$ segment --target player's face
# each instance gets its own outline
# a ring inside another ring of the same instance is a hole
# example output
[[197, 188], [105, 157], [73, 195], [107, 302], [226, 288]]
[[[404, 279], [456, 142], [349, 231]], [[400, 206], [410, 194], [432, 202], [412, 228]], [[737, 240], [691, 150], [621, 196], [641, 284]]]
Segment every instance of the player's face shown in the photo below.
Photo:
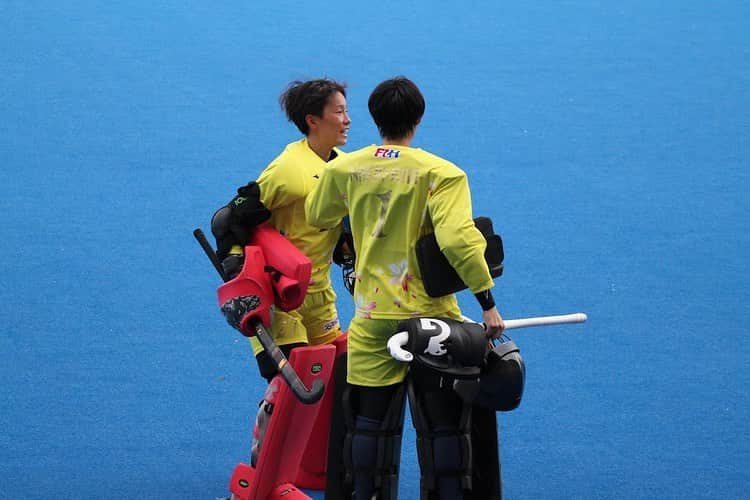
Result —
[[326, 105], [323, 110], [322, 117], [318, 117], [318, 121], [317, 133], [321, 141], [327, 145], [332, 146], [341, 146], [347, 143], [349, 127], [351, 122], [347, 110], [346, 98], [339, 92], [335, 92], [330, 96]]

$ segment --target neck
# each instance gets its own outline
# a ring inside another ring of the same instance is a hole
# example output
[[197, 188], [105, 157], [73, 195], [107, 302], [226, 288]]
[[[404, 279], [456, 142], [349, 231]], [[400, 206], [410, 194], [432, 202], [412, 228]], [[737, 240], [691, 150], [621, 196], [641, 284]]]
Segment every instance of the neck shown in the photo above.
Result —
[[312, 136], [308, 136], [307, 141], [309, 146], [323, 161], [327, 162], [330, 158], [333, 146], [327, 144], [323, 144], [317, 137]]
[[414, 137], [414, 132], [413, 132], [401, 138], [397, 138], [381, 137], [383, 145], [392, 145], [409, 147]]

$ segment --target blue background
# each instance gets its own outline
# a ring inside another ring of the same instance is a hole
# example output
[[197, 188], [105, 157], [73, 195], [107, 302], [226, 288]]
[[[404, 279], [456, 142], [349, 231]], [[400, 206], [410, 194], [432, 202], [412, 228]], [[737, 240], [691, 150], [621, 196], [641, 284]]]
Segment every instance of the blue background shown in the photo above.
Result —
[[[366, 107], [368, 93], [381, 80], [402, 73], [420, 84], [429, 105], [414, 144], [455, 161], [469, 173], [475, 214], [490, 215], [505, 241], [506, 271], [494, 293], [506, 318], [586, 311], [587, 324], [512, 331], [528, 365], [527, 387], [520, 409], [499, 416], [505, 494], [508, 499], [602, 498], [744, 498], [750, 482], [748, 250], [750, 223], [747, 168], [750, 157], [750, 4], [738, 0], [475, 2], [267, 2], [32, 2], [0, 1], [0, 186], [2, 279], [0, 283], [0, 498], [210, 499], [226, 495], [229, 476], [236, 462], [247, 461], [252, 418], [263, 387], [245, 340], [227, 326], [216, 309], [216, 275], [190, 234], [195, 227], [207, 228], [212, 212], [299, 134], [278, 109], [277, 96], [290, 80], [326, 76], [346, 81], [352, 126], [347, 150], [378, 141]], [[401, 498], [417, 498], [419, 482], [411, 429], [403, 446]], [[352, 305], [337, 280], [343, 322], [351, 319]], [[466, 315], [479, 316], [479, 308], [466, 294], [459, 296]]]

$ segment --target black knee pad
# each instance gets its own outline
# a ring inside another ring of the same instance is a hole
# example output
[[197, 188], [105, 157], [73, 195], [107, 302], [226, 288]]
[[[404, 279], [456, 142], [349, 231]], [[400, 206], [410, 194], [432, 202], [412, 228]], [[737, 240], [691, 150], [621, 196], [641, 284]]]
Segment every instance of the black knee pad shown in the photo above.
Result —
[[459, 498], [461, 493], [472, 489], [472, 451], [471, 428], [472, 406], [461, 398], [454, 390], [452, 380], [448, 381], [432, 370], [412, 364], [408, 378], [407, 389], [412, 418], [417, 434], [417, 450], [421, 473], [420, 484], [420, 499], [425, 500], [438, 498], [440, 489], [454, 491]]
[[[348, 386], [344, 393], [343, 399], [347, 432], [344, 445], [344, 460], [346, 471], [345, 483], [347, 491], [354, 492], [354, 498], [359, 499], [363, 496], [355, 491], [355, 485], [359, 481], [371, 479], [373, 490], [379, 500], [389, 500], [397, 498], [402, 435], [405, 404], [405, 387], [403, 383], [389, 388], [363, 388], [355, 386]], [[371, 462], [361, 466], [363, 458]], [[356, 453], [368, 455], [364, 457]]]

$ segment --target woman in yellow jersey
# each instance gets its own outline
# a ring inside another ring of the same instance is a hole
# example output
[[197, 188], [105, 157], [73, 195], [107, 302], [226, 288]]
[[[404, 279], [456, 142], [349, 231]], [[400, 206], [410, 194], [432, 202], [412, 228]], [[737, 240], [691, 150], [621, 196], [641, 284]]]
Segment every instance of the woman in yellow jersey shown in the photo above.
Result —
[[[343, 154], [338, 148], [346, 143], [350, 124], [347, 108], [345, 85], [329, 78], [291, 82], [280, 96], [279, 102], [288, 119], [295, 124], [304, 137], [290, 144], [264, 169], [256, 180], [238, 189], [238, 195], [226, 206], [219, 209], [212, 218], [212, 231], [217, 241], [217, 255], [226, 278], [232, 279], [242, 270], [244, 263], [243, 248], [258, 225], [266, 221], [307, 257], [312, 263], [311, 276], [303, 302], [297, 309], [283, 312], [280, 307], [272, 308], [269, 332], [274, 342], [287, 357], [296, 346], [330, 344], [343, 339], [335, 303], [336, 298], [329, 275], [333, 253], [342, 234], [341, 224], [333, 224], [325, 231], [307, 224], [304, 207], [305, 199], [317, 183], [327, 162]], [[276, 447], [261, 456], [260, 451], [273, 413], [290, 412], [297, 416], [301, 415], [294, 406], [302, 403], [289, 400], [274, 410], [278, 402], [276, 395], [278, 385], [272, 380], [279, 372], [276, 364], [254, 335], [250, 340], [261, 374], [270, 384], [257, 412], [251, 455], [251, 466], [278, 472], [277, 464], [284, 462], [287, 472], [295, 459], [299, 465], [296, 480], [313, 487], [325, 479], [325, 461], [320, 458], [326, 451], [332, 398], [325, 399], [326, 403], [310, 413], [310, 419], [316, 419], [309, 434], [298, 431], [295, 435], [304, 456], [286, 447]], [[274, 427], [278, 434], [289, 430]], [[266, 477], [264, 485], [277, 479]], [[257, 462], [265, 457], [263, 467]], [[338, 350], [344, 342], [336, 342]]]
[[[444, 254], [481, 303], [487, 337], [499, 337], [504, 327], [502, 318], [495, 306], [490, 290], [494, 285], [484, 258], [485, 240], [473, 223], [470, 194], [466, 174], [451, 162], [411, 145], [425, 108], [425, 102], [417, 86], [407, 78], [399, 77], [380, 83], [370, 95], [368, 107], [382, 138], [382, 144], [365, 147], [327, 165], [321, 179], [305, 203], [308, 223], [322, 228], [336, 227], [342, 217], [349, 215], [357, 255], [355, 266], [355, 288], [356, 314], [348, 329], [348, 381], [353, 395], [354, 428], [352, 432], [349, 469], [357, 499], [396, 497], [392, 471], [398, 464], [377, 463], [378, 450], [399, 430], [387, 422], [392, 400], [402, 396], [407, 365], [393, 359], [387, 351], [386, 342], [396, 331], [399, 320], [421, 316], [461, 319], [461, 313], [454, 295], [432, 298], [425, 292], [414, 249], [415, 243], [420, 236], [433, 231]], [[454, 392], [442, 391], [437, 397], [435, 407], [440, 409], [433, 419], [437, 431], [449, 433], [458, 426], [458, 415], [450, 409], [462, 406]], [[444, 440], [435, 445], [433, 471], [452, 471], [456, 468], [455, 457], [461, 456], [458, 441]], [[462, 486], [455, 476], [446, 472], [438, 482], [439, 498], [463, 498]]]
[[[327, 162], [343, 154], [337, 147], [346, 144], [350, 123], [346, 99], [345, 85], [330, 79], [291, 82], [281, 95], [279, 101], [289, 120], [295, 124], [304, 137], [289, 144], [262, 172], [257, 180], [260, 191], [260, 201], [271, 213], [269, 223], [312, 260], [312, 274], [306, 297], [301, 307], [291, 312], [285, 312], [275, 309], [272, 316], [271, 335], [287, 356], [294, 346], [310, 344], [314, 345], [331, 343], [341, 332], [335, 301], [336, 297], [330, 278], [331, 256], [341, 232], [340, 225], [331, 225], [329, 230], [323, 231], [308, 224], [304, 212], [305, 199], [317, 183]], [[269, 380], [277, 369], [254, 336], [251, 341], [262, 375]]]

